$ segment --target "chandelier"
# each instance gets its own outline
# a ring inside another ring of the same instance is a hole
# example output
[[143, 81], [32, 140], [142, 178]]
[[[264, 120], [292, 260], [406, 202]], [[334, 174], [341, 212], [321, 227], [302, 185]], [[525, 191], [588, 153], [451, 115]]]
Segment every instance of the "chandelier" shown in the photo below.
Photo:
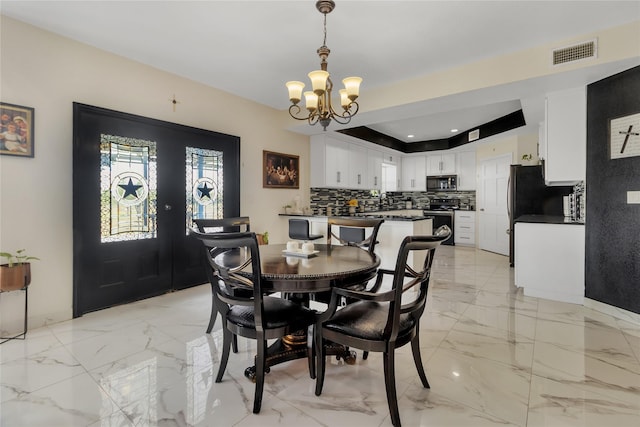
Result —
[[324, 15], [324, 37], [323, 44], [317, 51], [321, 61], [321, 69], [313, 71], [308, 74], [311, 81], [313, 90], [304, 92], [306, 108], [309, 114], [303, 113], [299, 105], [305, 84], [299, 81], [290, 81], [286, 83], [292, 104], [289, 108], [289, 113], [295, 120], [307, 120], [311, 126], [319, 122], [325, 131], [332, 119], [341, 124], [347, 124], [358, 111], [359, 105], [355, 101], [359, 95], [359, 88], [362, 78], [358, 77], [348, 77], [342, 80], [345, 88], [339, 90], [342, 111], [336, 112], [332, 106], [331, 95], [333, 84], [327, 69], [327, 61], [330, 51], [326, 44], [326, 17], [335, 7], [335, 2], [331, 0], [317, 0], [316, 9]]

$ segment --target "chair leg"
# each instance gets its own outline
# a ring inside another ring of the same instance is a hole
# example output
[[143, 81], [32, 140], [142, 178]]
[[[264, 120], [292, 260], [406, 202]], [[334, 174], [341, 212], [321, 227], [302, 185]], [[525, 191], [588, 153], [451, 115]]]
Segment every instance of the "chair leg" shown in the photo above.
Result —
[[258, 334], [257, 341], [257, 349], [256, 364], [255, 391], [253, 413], [259, 413], [261, 409], [261, 404], [263, 393], [265, 374], [265, 363], [267, 347], [267, 342], [265, 339], [263, 334]]
[[411, 340], [411, 344], [414, 361], [417, 370], [421, 380], [424, 388], [430, 388], [422, 362], [419, 345], [419, 339], [417, 333], [416, 336]]
[[237, 339], [237, 335], [233, 334], [232, 337], [232, 349], [234, 353], [238, 353], [238, 346]]
[[316, 325], [314, 333], [314, 345], [316, 352], [316, 380], [315, 393], [318, 397], [322, 391], [325, 373], [325, 369], [326, 359], [322, 336], [322, 325]]
[[397, 398], [395, 378], [395, 373], [394, 350], [383, 352], [385, 384], [386, 392], [392, 424], [397, 427], [401, 427]]
[[210, 333], [212, 330], [214, 326], [217, 316], [218, 312], [215, 305], [215, 299], [214, 301], [212, 297], [212, 305], [210, 317], [210, 320], [207, 328], [206, 333]]
[[220, 360], [220, 364], [217, 376], [215, 382], [217, 383], [221, 382], [222, 377], [224, 374], [227, 364], [229, 356], [232, 338], [233, 334], [225, 327], [223, 331], [223, 352]]
[[307, 333], [307, 353], [309, 372], [311, 380], [316, 378], [316, 367], [315, 362], [316, 352], [314, 338], [314, 333], [315, 329], [313, 325], [309, 325]]

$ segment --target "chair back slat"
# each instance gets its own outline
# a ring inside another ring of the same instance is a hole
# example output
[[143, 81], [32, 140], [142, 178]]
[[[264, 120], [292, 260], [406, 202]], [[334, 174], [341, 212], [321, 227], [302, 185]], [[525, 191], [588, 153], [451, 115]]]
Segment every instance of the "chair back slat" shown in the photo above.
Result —
[[250, 232], [250, 218], [245, 216], [242, 217], [232, 217], [213, 219], [194, 219], [193, 221], [196, 226], [198, 231], [202, 233], [221, 232]]
[[[363, 248], [373, 255], [377, 242], [377, 237], [380, 227], [385, 219], [357, 218], [329, 217], [327, 221], [327, 244], [329, 245], [337, 243], [343, 245], [357, 246]], [[364, 238], [369, 230], [371, 234]]]

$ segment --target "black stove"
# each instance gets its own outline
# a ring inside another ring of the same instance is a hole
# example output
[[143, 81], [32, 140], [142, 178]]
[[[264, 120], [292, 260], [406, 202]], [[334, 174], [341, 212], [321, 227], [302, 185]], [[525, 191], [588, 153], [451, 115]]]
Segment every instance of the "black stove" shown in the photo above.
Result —
[[434, 198], [430, 200], [430, 208], [427, 210], [434, 211], [443, 211], [459, 209], [460, 205], [460, 199]]
[[452, 199], [434, 198], [430, 200], [430, 208], [423, 211], [424, 215], [433, 217], [432, 226], [434, 231], [439, 227], [446, 224], [451, 230], [451, 237], [442, 243], [445, 245], [454, 245], [454, 211], [460, 208], [460, 199]]

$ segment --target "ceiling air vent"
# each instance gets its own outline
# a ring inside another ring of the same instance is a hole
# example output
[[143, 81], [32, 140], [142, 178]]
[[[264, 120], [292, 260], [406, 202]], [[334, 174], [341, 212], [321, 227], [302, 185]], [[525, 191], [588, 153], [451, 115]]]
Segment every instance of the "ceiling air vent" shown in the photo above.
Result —
[[475, 130], [469, 132], [468, 137], [468, 142], [471, 142], [479, 139], [479, 129], [475, 129]]
[[567, 63], [597, 57], [597, 44], [595, 39], [571, 46], [555, 49], [552, 53], [552, 63], [554, 66]]

